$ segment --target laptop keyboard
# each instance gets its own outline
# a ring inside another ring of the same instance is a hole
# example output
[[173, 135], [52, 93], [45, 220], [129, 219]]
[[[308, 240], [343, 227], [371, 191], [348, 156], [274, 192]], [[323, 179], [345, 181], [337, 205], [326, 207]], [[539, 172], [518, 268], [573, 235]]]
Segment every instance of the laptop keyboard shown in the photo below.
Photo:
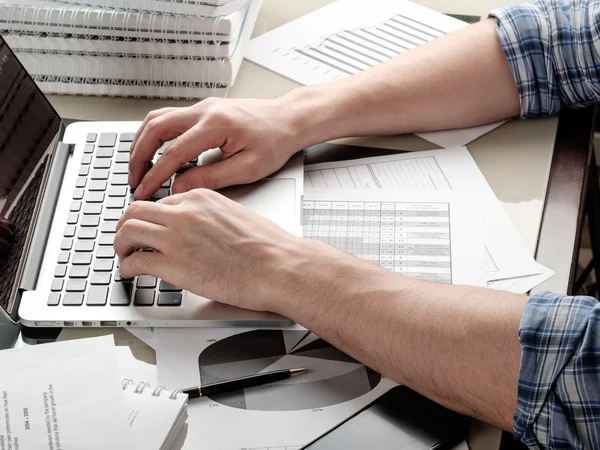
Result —
[[[134, 133], [106, 133], [98, 134], [90, 133], [87, 138], [71, 203], [48, 301], [48, 306], [72, 306], [153, 307], [179, 307], [183, 298], [181, 289], [152, 276], [140, 276], [133, 279], [125, 279], [119, 274], [118, 261], [113, 245], [118, 220], [127, 206], [133, 202], [133, 195], [128, 185], [128, 170], [130, 146], [134, 137]], [[171, 194], [172, 176], [151, 198], [155, 201]], [[197, 164], [197, 158], [180, 171]], [[161, 157], [165, 145], [157, 153], [157, 158]]]

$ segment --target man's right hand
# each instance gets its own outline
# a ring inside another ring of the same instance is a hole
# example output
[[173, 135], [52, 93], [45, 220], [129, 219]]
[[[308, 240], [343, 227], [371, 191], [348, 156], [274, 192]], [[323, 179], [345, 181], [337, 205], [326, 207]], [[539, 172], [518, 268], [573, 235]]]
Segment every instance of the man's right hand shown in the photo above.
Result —
[[[226, 186], [251, 183], [272, 174], [283, 166], [293, 154], [302, 148], [299, 130], [295, 129], [295, 120], [290, 116], [291, 108], [278, 100], [232, 99], [207, 99], [189, 107], [160, 109], [149, 113], [138, 131], [131, 148], [129, 184], [135, 189], [135, 200], [147, 199], [184, 164], [210, 149], [220, 148], [223, 154], [222, 161], [212, 164], [191, 169], [177, 179], [173, 186], [173, 193], [181, 193], [197, 188], [219, 189]], [[146, 172], [146, 168], [157, 150], [164, 143], [175, 139], [152, 168]]]

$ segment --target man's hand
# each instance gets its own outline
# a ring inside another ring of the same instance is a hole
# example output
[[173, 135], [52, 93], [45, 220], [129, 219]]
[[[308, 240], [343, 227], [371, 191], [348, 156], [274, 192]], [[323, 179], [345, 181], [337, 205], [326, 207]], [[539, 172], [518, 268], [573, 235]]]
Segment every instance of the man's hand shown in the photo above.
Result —
[[[211, 190], [199, 189], [182, 194], [174, 195], [155, 203], [142, 201], [134, 202], [125, 212], [118, 223], [114, 246], [120, 260], [120, 271], [123, 276], [152, 275], [199, 295], [224, 303], [255, 310], [270, 310], [276, 296], [274, 286], [280, 282], [278, 272], [286, 255], [299, 239], [291, 235], [272, 222]], [[154, 252], [138, 251], [150, 247]]]
[[[189, 170], [174, 183], [173, 193], [181, 193], [196, 188], [217, 189], [232, 185], [251, 183], [271, 174], [281, 168], [294, 153], [302, 148], [289, 107], [277, 100], [221, 99], [207, 99], [189, 107], [179, 108], [166, 108], [149, 113], [138, 131], [131, 148], [129, 184], [135, 189], [135, 199], [147, 199], [184, 164], [210, 149], [220, 148], [223, 154], [223, 161]], [[146, 167], [162, 143], [176, 139], [152, 168], [146, 173]]]

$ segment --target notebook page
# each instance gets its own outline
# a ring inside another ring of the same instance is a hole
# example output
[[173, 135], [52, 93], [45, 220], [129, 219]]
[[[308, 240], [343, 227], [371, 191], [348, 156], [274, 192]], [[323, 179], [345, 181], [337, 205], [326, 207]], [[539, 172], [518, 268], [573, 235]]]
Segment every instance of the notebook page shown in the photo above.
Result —
[[98, 338], [55, 343], [4, 351], [0, 352], [0, 366], [2, 370], [2, 378], [0, 382], [0, 449], [50, 450], [84, 448], [88, 450], [101, 450], [112, 448], [131, 450], [135, 449], [127, 421], [126, 409], [114, 349], [112, 337], [107, 336]]

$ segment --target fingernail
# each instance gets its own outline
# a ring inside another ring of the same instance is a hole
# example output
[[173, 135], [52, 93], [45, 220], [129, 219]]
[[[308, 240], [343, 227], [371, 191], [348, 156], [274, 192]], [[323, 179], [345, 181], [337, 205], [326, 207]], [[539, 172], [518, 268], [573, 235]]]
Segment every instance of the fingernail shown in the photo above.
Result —
[[140, 183], [136, 189], [135, 191], [134, 198], [137, 199], [143, 198], [144, 192], [144, 187], [142, 183]]

